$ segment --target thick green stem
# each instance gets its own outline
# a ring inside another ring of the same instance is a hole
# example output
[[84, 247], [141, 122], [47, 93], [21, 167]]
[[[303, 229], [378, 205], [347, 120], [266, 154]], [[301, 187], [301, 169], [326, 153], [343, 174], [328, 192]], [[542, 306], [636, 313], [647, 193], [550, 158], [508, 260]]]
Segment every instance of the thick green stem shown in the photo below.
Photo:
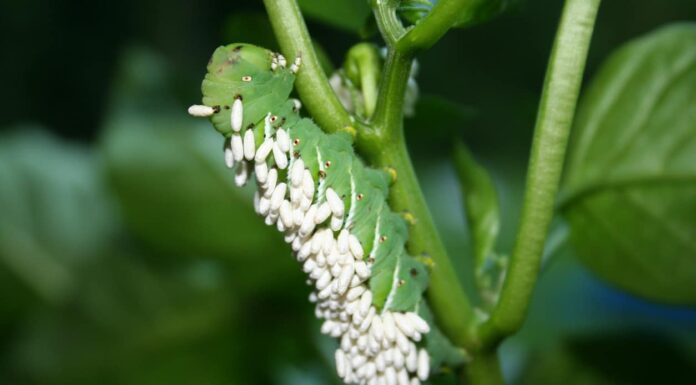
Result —
[[510, 267], [499, 300], [490, 317], [479, 329], [484, 346], [494, 346], [505, 336], [516, 332], [523, 323], [537, 278], [546, 237], [553, 214], [554, 203], [559, 184], [569, 134], [573, 119], [588, 51], [600, 0], [567, 0], [563, 12], [550, 58], [537, 118], [526, 184], [524, 203], [521, 216], [521, 221], [512, 255]]
[[425, 258], [431, 262], [431, 278], [428, 293], [430, 304], [443, 331], [457, 344], [468, 347], [473, 344], [472, 338], [471, 321], [473, 313], [470, 303], [459, 282], [446, 250], [439, 236], [426, 203], [410, 159], [403, 134], [403, 108], [405, 91], [413, 59], [408, 55], [404, 55], [394, 49], [390, 49], [380, 87], [380, 98], [376, 108], [371, 130], [360, 129], [357, 145], [361, 153], [373, 166], [389, 169], [395, 177], [394, 182], [390, 189], [390, 206], [397, 212], [403, 213], [409, 225], [409, 240], [407, 246], [412, 255]]
[[381, 80], [379, 92], [380, 97], [377, 103], [371, 124], [379, 128], [380, 134], [383, 138], [398, 135], [402, 129], [404, 102], [407, 85], [413, 61], [413, 57], [409, 55], [405, 55], [394, 49], [390, 49], [388, 53]]
[[350, 116], [344, 108], [333, 91], [321, 67], [298, 5], [296, 0], [263, 0], [276, 37], [283, 53], [291, 60], [300, 55], [302, 63], [297, 76], [296, 88], [307, 109], [316, 122], [327, 132], [333, 132], [345, 129], [353, 124]]
[[370, 161], [374, 166], [391, 169], [397, 178], [390, 188], [389, 202], [392, 209], [403, 214], [409, 224], [409, 237], [407, 248], [412, 255], [424, 258], [430, 262], [431, 270], [428, 298], [439, 325], [448, 336], [458, 345], [467, 347], [472, 345], [472, 331], [469, 327], [473, 312], [469, 301], [462, 288], [430, 214], [415, 173], [402, 134], [382, 143], [380, 152], [372, 154]]
[[504, 385], [505, 383], [501, 371], [499, 360], [495, 351], [487, 351], [485, 352], [479, 352], [473, 356], [471, 361], [467, 363], [463, 371], [463, 380], [468, 381], [465, 383], [473, 385]]

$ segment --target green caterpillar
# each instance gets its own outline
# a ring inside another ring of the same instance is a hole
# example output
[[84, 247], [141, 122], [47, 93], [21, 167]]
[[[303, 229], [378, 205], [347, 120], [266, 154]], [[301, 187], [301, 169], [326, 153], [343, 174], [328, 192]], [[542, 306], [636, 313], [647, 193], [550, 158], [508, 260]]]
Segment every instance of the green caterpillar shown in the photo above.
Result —
[[430, 356], [420, 340], [432, 330], [418, 312], [428, 280], [426, 267], [406, 253], [407, 228], [402, 218], [391, 211], [386, 201], [390, 179], [386, 173], [366, 167], [353, 151], [350, 135], [345, 133], [325, 134], [312, 120], [299, 117], [300, 102], [289, 98], [301, 60], [298, 56], [289, 66], [283, 56], [252, 45], [234, 44], [217, 49], [210, 60], [202, 86], [203, 105], [190, 106], [189, 113], [194, 116], [209, 117], [215, 129], [225, 137], [224, 158], [228, 168], [236, 167], [235, 181], [239, 185], [245, 184], [253, 170], [258, 187], [254, 200], [255, 210], [283, 234], [316, 289], [309, 298], [316, 303], [316, 316], [324, 321], [321, 332], [341, 340], [335, 355], [338, 375], [347, 383], [375, 385], [415, 385], [429, 378]]

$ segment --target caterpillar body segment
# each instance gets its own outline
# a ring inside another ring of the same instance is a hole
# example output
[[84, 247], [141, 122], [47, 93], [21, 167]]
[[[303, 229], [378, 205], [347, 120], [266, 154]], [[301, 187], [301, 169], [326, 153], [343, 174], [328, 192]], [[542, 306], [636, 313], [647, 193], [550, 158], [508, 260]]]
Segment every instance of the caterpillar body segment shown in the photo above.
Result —
[[388, 385], [417, 385], [429, 377], [430, 359], [421, 339], [430, 332], [430, 326], [417, 312], [428, 283], [426, 267], [406, 252], [407, 228], [402, 218], [390, 210], [387, 199], [390, 176], [385, 172], [369, 168], [354, 153], [350, 135], [345, 133], [325, 134], [312, 120], [299, 117], [299, 102], [289, 99], [301, 60], [296, 60], [288, 67], [286, 59], [265, 49], [245, 44], [234, 44], [216, 49], [202, 85], [203, 104], [189, 108], [191, 115], [209, 117], [215, 129], [225, 137], [224, 160], [229, 167], [235, 167], [235, 182], [242, 185], [255, 173], [258, 190], [254, 199], [254, 208], [268, 225], [273, 225], [284, 234], [304, 272], [308, 274], [315, 288], [309, 299], [316, 303], [315, 315], [324, 321], [321, 331], [338, 339], [340, 343], [335, 355], [338, 374], [346, 383]]

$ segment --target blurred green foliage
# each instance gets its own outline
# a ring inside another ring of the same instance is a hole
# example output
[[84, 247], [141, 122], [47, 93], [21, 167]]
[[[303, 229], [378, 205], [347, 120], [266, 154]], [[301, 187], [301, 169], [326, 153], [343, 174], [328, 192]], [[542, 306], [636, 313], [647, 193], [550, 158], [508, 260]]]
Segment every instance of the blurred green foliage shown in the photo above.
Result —
[[561, 204], [571, 224], [573, 240], [581, 257], [598, 274], [621, 287], [648, 298], [677, 303], [696, 305], [696, 23], [685, 23], [666, 27], [621, 48], [602, 67], [585, 96], [578, 118], [566, 178], [566, 195]]
[[[210, 51], [229, 40], [275, 45], [259, 1], [168, 2], [138, 1], [84, 3], [10, 0], [0, 3], [0, 39], [8, 60], [0, 60], [0, 76], [5, 91], [0, 97], [0, 384], [334, 384], [330, 340], [319, 335], [302, 276], [279, 235], [254, 218], [249, 193], [231, 188], [231, 175], [222, 167], [220, 143], [210, 126], [187, 117], [184, 107], [200, 99], [200, 81]], [[491, 176], [499, 194], [501, 227], [495, 250], [510, 251], [518, 217], [528, 146], [542, 80], [561, 1], [527, 1], [488, 23], [452, 32], [426, 55], [419, 57], [421, 98], [414, 117], [406, 122], [409, 141], [428, 201], [465, 286], [473, 293], [474, 258], [455, 172], [448, 156], [453, 136], [463, 139]], [[513, 384], [641, 384], [660, 377], [679, 385], [696, 376], [696, 313], [693, 309], [649, 304], [606, 286], [578, 264], [573, 250], [563, 246], [545, 267], [525, 329], [503, 346], [504, 370]], [[696, 4], [689, 0], [616, 0], [603, 3], [588, 66], [587, 80], [593, 78], [599, 64], [622, 43], [672, 21], [696, 18]], [[342, 63], [344, 53], [370, 26], [366, 1], [303, 2], [316, 43], [325, 49], [325, 63]], [[592, 91], [611, 81], [601, 70]], [[682, 79], [673, 83], [685, 93], [693, 92]], [[668, 78], [667, 63], [653, 70]], [[661, 236], [645, 248], [666, 245]], [[671, 195], [659, 202], [682, 205]], [[586, 99], [582, 114], [591, 114], [592, 105]], [[617, 110], [613, 119], [636, 116]], [[452, 383], [445, 374], [434, 382]], [[674, 252], [674, 259], [694, 255]], [[603, 177], [608, 165], [597, 166]], [[588, 247], [583, 260], [596, 251]]]

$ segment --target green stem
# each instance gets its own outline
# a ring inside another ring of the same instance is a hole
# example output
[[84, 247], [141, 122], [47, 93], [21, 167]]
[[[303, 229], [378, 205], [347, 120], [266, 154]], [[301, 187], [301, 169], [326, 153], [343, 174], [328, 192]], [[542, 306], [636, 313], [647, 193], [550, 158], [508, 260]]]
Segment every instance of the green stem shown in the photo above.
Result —
[[474, 315], [468, 298], [462, 288], [430, 214], [409, 156], [403, 133], [403, 108], [406, 87], [413, 59], [411, 55], [405, 55], [394, 49], [390, 49], [380, 85], [380, 96], [371, 125], [371, 129], [360, 128], [357, 144], [362, 155], [373, 165], [393, 171], [395, 179], [390, 189], [390, 206], [397, 212], [403, 213], [409, 223], [409, 239], [407, 247], [411, 255], [427, 258], [431, 262], [431, 276], [428, 297], [439, 324], [445, 333], [456, 343], [462, 346], [473, 346], [472, 331], [469, 326]]
[[368, 43], [361, 43], [354, 46], [348, 51], [344, 65], [344, 70], [347, 77], [355, 84], [359, 86], [362, 92], [365, 110], [365, 117], [370, 118], [374, 112], [378, 97], [379, 78], [381, 69], [381, 59], [378, 48], [374, 44]]
[[425, 17], [421, 20], [412, 28], [398, 41], [397, 46], [400, 51], [404, 53], [420, 51], [429, 48], [439, 40], [452, 26], [457, 21], [465, 14], [474, 12], [481, 0], [440, 0]]
[[398, 1], [392, 0], [373, 0], [373, 7], [378, 27], [382, 36], [389, 47], [394, 46], [398, 40], [405, 32], [405, 30], [396, 13], [396, 9], [398, 5]]
[[480, 352], [473, 356], [472, 360], [466, 364], [463, 375], [468, 384], [475, 385], [504, 385], [505, 382], [502, 376], [499, 360], [495, 351], [488, 351], [486, 352]]
[[321, 67], [300, 10], [296, 0], [263, 0], [276, 37], [283, 53], [292, 61], [298, 55], [302, 60], [302, 65], [297, 75], [296, 88], [310, 114], [319, 125], [327, 132], [333, 132], [342, 130], [353, 125], [352, 119], [333, 91]]
[[468, 347], [473, 345], [472, 331], [468, 326], [474, 314], [468, 299], [463, 290], [435, 226], [421, 190], [418, 180], [412, 165], [403, 135], [397, 135], [381, 143], [381, 151], [371, 154], [370, 161], [376, 167], [387, 168], [395, 172], [396, 178], [390, 189], [389, 201], [391, 209], [404, 215], [409, 225], [409, 239], [407, 244], [408, 252], [417, 257], [425, 258], [431, 268], [430, 283], [428, 290], [429, 303], [435, 313], [438, 324], [450, 339], [460, 346]]
[[538, 113], [527, 176], [525, 196], [520, 225], [512, 255], [510, 267], [497, 305], [488, 320], [479, 328], [479, 335], [485, 346], [494, 346], [505, 336], [516, 332], [523, 323], [537, 278], [546, 237], [553, 214], [554, 203], [559, 184], [569, 134], [573, 119], [588, 51], [600, 0], [567, 0], [562, 15], [551, 54]]
[[386, 61], [380, 83], [379, 95], [382, 96], [378, 99], [373, 118], [371, 122], [375, 127], [379, 127], [382, 138], [399, 135], [402, 128], [404, 102], [407, 85], [413, 61], [412, 55], [405, 55], [394, 49], [389, 49]]

